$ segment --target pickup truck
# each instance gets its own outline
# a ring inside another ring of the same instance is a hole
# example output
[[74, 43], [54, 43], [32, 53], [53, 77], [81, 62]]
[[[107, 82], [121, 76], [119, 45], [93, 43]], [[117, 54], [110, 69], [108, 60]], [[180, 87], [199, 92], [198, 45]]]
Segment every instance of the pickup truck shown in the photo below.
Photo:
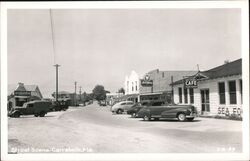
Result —
[[34, 100], [36, 101], [32, 101], [24, 103], [23, 106], [19, 107], [17, 106], [12, 108], [9, 113], [9, 116], [12, 117], [18, 118], [19, 117], [22, 115], [34, 115], [36, 117], [41, 116], [39, 117], [44, 117], [47, 112], [49, 112], [52, 106], [52, 103], [50, 101], [40, 100]]

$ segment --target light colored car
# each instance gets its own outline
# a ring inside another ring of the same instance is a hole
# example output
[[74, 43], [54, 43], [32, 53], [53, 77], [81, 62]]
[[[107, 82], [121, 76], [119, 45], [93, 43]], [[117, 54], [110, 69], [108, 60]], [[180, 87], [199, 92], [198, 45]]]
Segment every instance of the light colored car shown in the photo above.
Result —
[[126, 111], [131, 108], [134, 104], [134, 102], [132, 101], [121, 101], [123, 102], [119, 102], [114, 105], [111, 107], [111, 111], [114, 113], [121, 114], [125, 111]]

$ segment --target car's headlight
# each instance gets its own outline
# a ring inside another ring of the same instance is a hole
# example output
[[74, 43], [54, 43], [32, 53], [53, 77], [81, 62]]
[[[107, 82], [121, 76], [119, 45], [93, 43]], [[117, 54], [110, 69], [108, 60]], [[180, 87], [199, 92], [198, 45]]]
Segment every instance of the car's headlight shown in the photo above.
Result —
[[188, 110], [191, 114], [192, 113], [192, 109], [188, 108]]

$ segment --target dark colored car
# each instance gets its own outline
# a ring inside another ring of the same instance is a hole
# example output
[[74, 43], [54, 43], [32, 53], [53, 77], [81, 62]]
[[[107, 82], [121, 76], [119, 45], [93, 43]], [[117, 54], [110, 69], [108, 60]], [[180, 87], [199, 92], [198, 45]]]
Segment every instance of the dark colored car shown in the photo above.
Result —
[[16, 117], [16, 118], [21, 116], [22, 115], [33, 115], [37, 117], [40, 116], [40, 117], [44, 117], [47, 112], [49, 112], [52, 105], [53, 104], [49, 101], [41, 100], [35, 100], [37, 101], [32, 101], [22, 104], [24, 105], [20, 107], [16, 107], [12, 108], [10, 112], [9, 111], [9, 116], [12, 117]]
[[138, 110], [139, 112], [140, 110], [141, 109], [148, 106], [160, 106], [164, 104], [164, 102], [162, 101], [142, 101], [144, 102], [139, 102], [132, 106], [127, 112], [127, 114], [132, 115], [130, 116], [134, 118], [137, 117]]
[[52, 106], [51, 111], [63, 111], [61, 110], [66, 111], [67, 110], [70, 104], [70, 102], [71, 100], [67, 98], [65, 99], [58, 99], [58, 101], [54, 100], [52, 102]]
[[197, 111], [195, 107], [191, 105], [168, 105], [166, 106], [150, 106], [142, 108], [137, 114], [139, 118], [144, 118], [142, 119], [147, 121], [151, 120], [153, 118], [154, 120], [158, 120], [161, 118], [176, 118], [180, 121], [184, 121], [186, 120], [191, 121], [196, 117], [197, 113]]

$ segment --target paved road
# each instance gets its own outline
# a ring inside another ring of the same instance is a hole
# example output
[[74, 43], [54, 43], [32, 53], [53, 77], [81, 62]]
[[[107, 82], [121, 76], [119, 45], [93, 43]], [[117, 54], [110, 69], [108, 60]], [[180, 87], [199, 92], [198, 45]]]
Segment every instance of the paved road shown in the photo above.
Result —
[[139, 152], [145, 153], [149, 152], [182, 153], [205, 152], [242, 152], [242, 121], [236, 121], [216, 119], [198, 118], [192, 122], [180, 122], [172, 120], [165, 120], [145, 122], [138, 118], [132, 118], [128, 115], [116, 115], [111, 113], [108, 107], [101, 107], [94, 104], [86, 107], [70, 108], [69, 110], [61, 112], [51, 112], [45, 118], [29, 116], [24, 116], [20, 118], [9, 118], [8, 128], [9, 144], [9, 152], [17, 152], [21, 153], [32, 152], [92, 152], [111, 153], [124, 152], [128, 153]]

